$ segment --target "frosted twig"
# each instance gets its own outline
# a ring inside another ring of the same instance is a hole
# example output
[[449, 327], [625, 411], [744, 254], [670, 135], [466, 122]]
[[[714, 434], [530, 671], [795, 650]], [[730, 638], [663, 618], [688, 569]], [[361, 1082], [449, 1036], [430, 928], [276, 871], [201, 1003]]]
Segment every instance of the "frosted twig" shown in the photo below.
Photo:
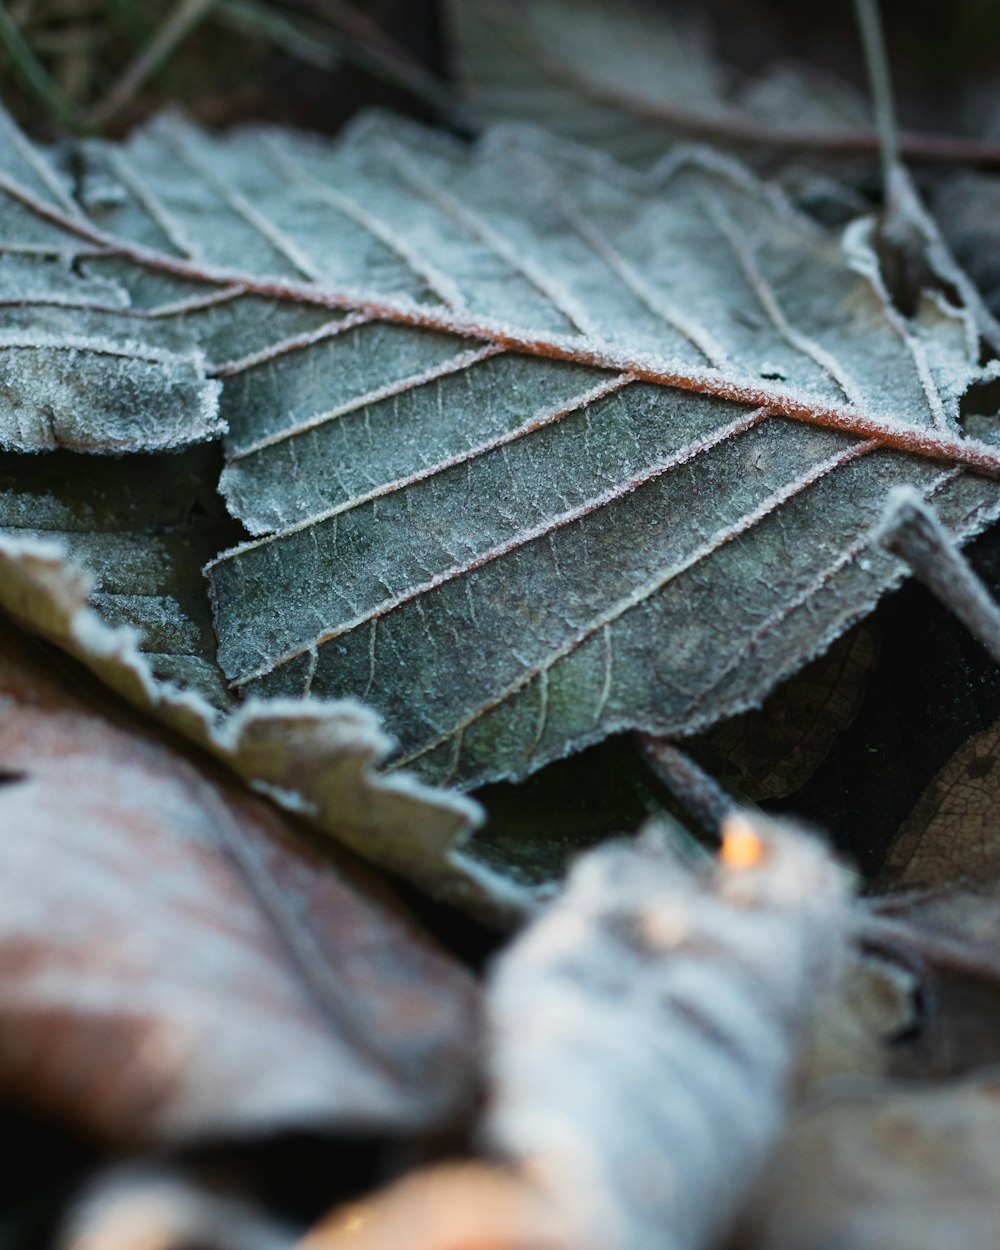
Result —
[[735, 814], [724, 823], [721, 860], [706, 871], [690, 871], [660, 839], [605, 846], [577, 861], [564, 895], [510, 946], [494, 969], [489, 990], [491, 1098], [486, 1127], [488, 1145], [525, 1170], [572, 1232], [568, 1242], [578, 1250], [695, 1250], [719, 1243], [753, 1186], [783, 1124], [791, 1081], [819, 1001], [839, 965], [851, 925], [845, 877], [819, 843], [803, 834]]
[[882, 546], [908, 564], [915, 575], [970, 631], [983, 645], [994, 660], [1000, 665], [1000, 609], [966, 559], [934, 510], [914, 487], [899, 486], [890, 493], [877, 537]]
[[893, 100], [891, 76], [877, 0], [854, 0], [855, 13], [864, 52], [873, 102], [878, 140], [884, 195], [888, 201], [893, 172], [899, 160], [899, 142]]

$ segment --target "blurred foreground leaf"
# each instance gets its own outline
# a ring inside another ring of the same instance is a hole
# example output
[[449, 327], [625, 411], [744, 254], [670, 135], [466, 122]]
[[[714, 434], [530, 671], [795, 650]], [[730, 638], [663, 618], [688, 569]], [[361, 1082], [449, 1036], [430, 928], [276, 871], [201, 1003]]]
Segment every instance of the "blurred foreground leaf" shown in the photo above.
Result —
[[0, 1086], [7, 1094], [39, 1104], [120, 1145], [300, 1127], [423, 1126], [455, 1111], [468, 1096], [473, 1072], [475, 994], [471, 983], [353, 870], [311, 851], [269, 805], [155, 737], [129, 718], [101, 709], [53, 675], [49, 657], [2, 625], [0, 754], [5, 770], [0, 792], [2, 1006], [0, 1010]]

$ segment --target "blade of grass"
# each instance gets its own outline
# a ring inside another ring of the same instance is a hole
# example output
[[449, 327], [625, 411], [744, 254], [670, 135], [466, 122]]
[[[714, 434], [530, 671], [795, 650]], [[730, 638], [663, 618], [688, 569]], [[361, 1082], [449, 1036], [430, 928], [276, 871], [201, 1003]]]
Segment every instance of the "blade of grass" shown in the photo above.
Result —
[[217, 0], [181, 0], [171, 15], [157, 31], [150, 41], [111, 87], [106, 95], [87, 115], [87, 124], [96, 129], [101, 129], [130, 102], [148, 79], [169, 57], [178, 45], [209, 12]]
[[76, 129], [79, 121], [77, 110], [69, 99], [63, 94], [35, 55], [4, 3], [0, 0], [0, 43], [5, 49], [15, 70], [28, 90], [41, 102], [58, 121]]
[[302, 22], [290, 18], [266, 5], [256, 3], [252, 0], [219, 0], [214, 16], [216, 20], [242, 33], [261, 36], [298, 59], [326, 70], [336, 69], [344, 60], [339, 40], [332, 40], [326, 32], [311, 22], [307, 28]]

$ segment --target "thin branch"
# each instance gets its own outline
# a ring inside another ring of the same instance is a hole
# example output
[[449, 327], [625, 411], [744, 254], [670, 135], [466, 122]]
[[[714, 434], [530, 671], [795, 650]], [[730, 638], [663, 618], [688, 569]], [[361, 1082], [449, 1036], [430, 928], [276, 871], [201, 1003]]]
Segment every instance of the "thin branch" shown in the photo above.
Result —
[[673, 743], [650, 734], [636, 733], [635, 740], [640, 756], [675, 797], [701, 825], [717, 835], [726, 818], [740, 809], [736, 801], [688, 755]]
[[[860, 154], [880, 154], [883, 141], [878, 133], [859, 129], [836, 131], [782, 126], [730, 114], [706, 113], [653, 101], [620, 88], [594, 82], [588, 76], [540, 48], [536, 53], [551, 76], [596, 103], [613, 107], [666, 129], [759, 146]], [[961, 136], [904, 131], [897, 135], [899, 154], [912, 160], [1000, 167], [1000, 143]]]
[[877, 0], [854, 0], [855, 13], [865, 57], [873, 103], [878, 139], [884, 198], [888, 201], [893, 172], [899, 160], [899, 144], [893, 99], [891, 75]]
[[908, 564], [916, 576], [969, 630], [982, 644], [995, 662], [1000, 663], [1000, 609], [959, 549], [934, 510], [913, 487], [897, 487], [890, 494], [878, 539], [881, 545]]

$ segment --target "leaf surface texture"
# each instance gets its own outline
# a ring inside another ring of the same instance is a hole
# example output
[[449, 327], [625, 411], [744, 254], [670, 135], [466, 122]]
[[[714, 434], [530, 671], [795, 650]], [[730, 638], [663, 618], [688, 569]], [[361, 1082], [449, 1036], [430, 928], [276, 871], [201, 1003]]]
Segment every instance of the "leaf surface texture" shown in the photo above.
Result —
[[86, 280], [123, 286], [137, 322], [181, 324], [206, 353], [228, 430], [222, 487], [231, 510], [256, 537], [209, 563], [221, 670], [243, 694], [356, 696], [378, 709], [401, 744], [399, 760], [431, 781], [470, 785], [524, 773], [619, 728], [687, 734], [755, 703], [865, 612], [901, 572], [870, 540], [889, 485], [906, 480], [926, 492], [961, 538], [984, 526], [998, 511], [998, 452], [962, 434], [958, 405], [969, 385], [993, 375], [979, 364], [977, 310], [930, 293], [904, 318], [883, 290], [866, 221], [827, 236], [739, 166], [696, 149], [681, 149], [646, 175], [533, 131], [500, 128], [470, 150], [406, 124], [369, 117], [334, 145], [283, 131], [245, 130], [219, 140], [168, 117], [120, 147], [90, 146], [79, 186], [87, 227], [7, 178], [7, 201], [29, 221], [87, 240]]

